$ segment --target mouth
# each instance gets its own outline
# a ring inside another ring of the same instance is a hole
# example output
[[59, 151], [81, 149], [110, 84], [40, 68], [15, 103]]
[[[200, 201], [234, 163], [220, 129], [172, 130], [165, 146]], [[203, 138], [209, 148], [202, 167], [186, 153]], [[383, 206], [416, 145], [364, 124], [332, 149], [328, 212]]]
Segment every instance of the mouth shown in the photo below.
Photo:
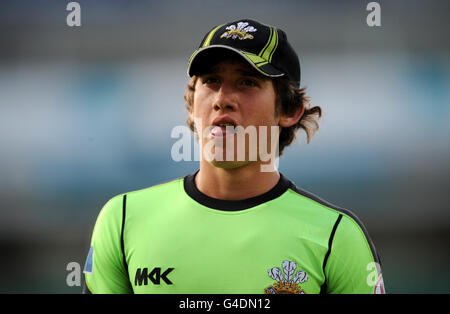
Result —
[[234, 120], [229, 117], [220, 117], [222, 118], [215, 119], [211, 125], [210, 128], [210, 137], [219, 139], [220, 138], [225, 138], [233, 135], [237, 132], [235, 128], [237, 124]]
[[226, 137], [234, 135], [236, 133], [235, 126], [231, 124], [220, 124], [218, 125], [213, 125], [211, 126], [210, 135], [214, 138], [226, 138]]

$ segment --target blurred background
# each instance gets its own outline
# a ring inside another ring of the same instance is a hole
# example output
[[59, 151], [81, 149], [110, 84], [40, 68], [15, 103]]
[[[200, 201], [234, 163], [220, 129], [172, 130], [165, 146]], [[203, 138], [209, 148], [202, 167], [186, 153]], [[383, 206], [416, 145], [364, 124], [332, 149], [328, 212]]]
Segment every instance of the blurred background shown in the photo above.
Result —
[[216, 25], [246, 17], [282, 28], [299, 54], [302, 68], [302, 86], [306, 86], [313, 105], [321, 106], [324, 113], [318, 133], [308, 145], [302, 132], [280, 160], [279, 169], [299, 186], [335, 204], [354, 211], [365, 224], [381, 257], [385, 284], [387, 293], [450, 293], [450, 80], [449, 1], [378, 1], [381, 7], [381, 27], [369, 27], [366, 22], [368, 1], [243, 1], [144, 1], [116, 0], [78, 1], [81, 8], [81, 27], [69, 27], [66, 23], [68, 1], [0, 1], [0, 253], [0, 293], [80, 293], [81, 288], [66, 285], [67, 263], [76, 262], [83, 267], [96, 217], [106, 201], [115, 195], [181, 177], [196, 170], [199, 162], [173, 162], [170, 151], [177, 139], [171, 138], [171, 129], [185, 123], [186, 114], [183, 96], [187, 80], [186, 70], [187, 60], [206, 32]]

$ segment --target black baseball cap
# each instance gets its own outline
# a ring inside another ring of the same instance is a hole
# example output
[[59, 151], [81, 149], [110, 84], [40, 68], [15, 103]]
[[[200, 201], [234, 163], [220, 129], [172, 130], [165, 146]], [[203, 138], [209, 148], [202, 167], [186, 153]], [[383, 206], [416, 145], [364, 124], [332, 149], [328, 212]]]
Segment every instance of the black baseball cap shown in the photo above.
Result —
[[201, 42], [199, 47], [190, 57], [187, 71], [189, 76], [199, 74], [210, 61], [225, 54], [237, 54], [243, 58], [260, 73], [266, 76], [273, 77], [280, 77], [284, 76], [289, 80], [300, 86], [300, 65], [298, 56], [288, 41], [286, 33], [282, 30], [272, 26], [266, 25], [251, 19], [241, 19], [236, 21], [223, 24], [215, 27], [206, 34]]

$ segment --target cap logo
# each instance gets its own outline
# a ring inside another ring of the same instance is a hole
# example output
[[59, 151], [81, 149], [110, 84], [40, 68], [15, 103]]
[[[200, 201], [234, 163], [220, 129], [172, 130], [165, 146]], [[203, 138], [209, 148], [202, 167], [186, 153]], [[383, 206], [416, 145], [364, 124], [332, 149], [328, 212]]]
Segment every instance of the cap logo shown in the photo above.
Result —
[[230, 38], [234, 40], [238, 38], [240, 40], [248, 39], [252, 39], [255, 37], [252, 35], [248, 33], [252, 32], [256, 32], [257, 30], [255, 27], [251, 26], [250, 27], [248, 22], [239, 22], [238, 21], [237, 26], [233, 24], [225, 28], [229, 31], [223, 33], [220, 38]]

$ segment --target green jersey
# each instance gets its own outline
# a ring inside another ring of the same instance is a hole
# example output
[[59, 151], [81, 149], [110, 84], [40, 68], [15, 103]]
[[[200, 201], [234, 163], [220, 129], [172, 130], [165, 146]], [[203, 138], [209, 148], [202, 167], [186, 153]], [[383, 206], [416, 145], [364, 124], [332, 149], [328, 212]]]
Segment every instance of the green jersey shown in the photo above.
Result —
[[198, 190], [194, 181], [195, 173], [182, 178], [141, 190], [119, 195], [107, 202], [97, 218], [85, 267], [85, 292], [98, 293], [228, 294], [331, 293], [371, 293], [384, 292], [378, 257], [374, 247], [362, 223], [350, 212], [332, 205], [301, 189], [281, 174], [279, 182], [269, 191], [261, 195], [243, 200], [222, 200], [211, 198]]

